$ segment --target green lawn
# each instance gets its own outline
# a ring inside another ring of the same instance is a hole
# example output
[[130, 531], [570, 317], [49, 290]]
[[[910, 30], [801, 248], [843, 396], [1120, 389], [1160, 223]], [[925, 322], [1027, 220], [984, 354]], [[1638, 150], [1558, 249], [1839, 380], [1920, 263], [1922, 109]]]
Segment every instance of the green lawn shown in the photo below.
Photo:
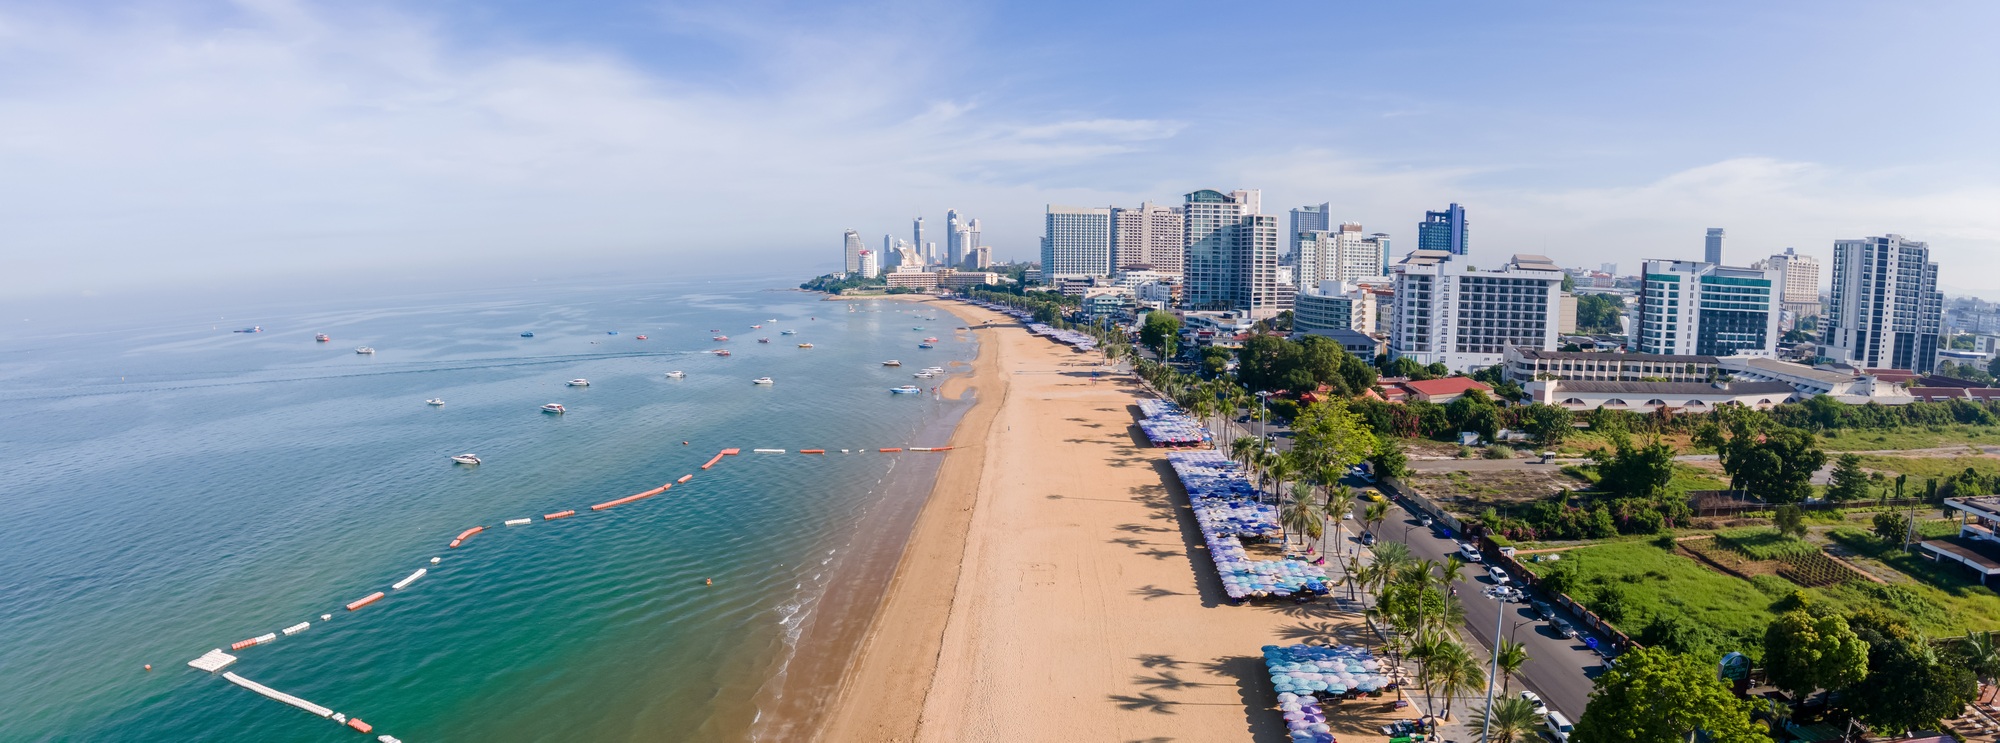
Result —
[[1923, 458], [1876, 455], [1862, 455], [1863, 468], [1910, 475], [1912, 481], [1919, 483], [1928, 478], [1943, 478], [1960, 473], [1970, 467], [1987, 478], [2000, 473], [2000, 459], [1978, 456], [1934, 457]]
[[1829, 432], [1821, 436], [1822, 447], [1829, 451], [1851, 451], [1925, 449], [1967, 444], [2000, 444], [2000, 427], [1988, 427], [1957, 424], [1935, 428], [1909, 427], [1887, 430], [1845, 430]]
[[1562, 563], [1575, 565], [1580, 586], [1571, 597], [1602, 613], [1608, 609], [1600, 599], [1607, 591], [1619, 595], [1616, 625], [1635, 637], [1657, 616], [1665, 614], [1682, 615], [1737, 637], [1759, 636], [1774, 616], [1769, 608], [1774, 599], [1749, 582], [1708, 569], [1701, 564], [1660, 547], [1657, 539], [1596, 545], [1563, 552], [1560, 563], [1527, 564], [1540, 575]]

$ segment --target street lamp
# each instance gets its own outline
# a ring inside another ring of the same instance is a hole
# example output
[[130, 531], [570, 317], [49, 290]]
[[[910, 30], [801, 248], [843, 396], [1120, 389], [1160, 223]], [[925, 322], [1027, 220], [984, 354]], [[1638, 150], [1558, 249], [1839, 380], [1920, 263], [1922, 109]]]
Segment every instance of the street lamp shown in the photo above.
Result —
[[1255, 393], [1260, 403], [1258, 420], [1259, 424], [1259, 440], [1260, 448], [1268, 448], [1268, 441], [1266, 435], [1267, 417], [1267, 401], [1272, 392], [1266, 391], [1260, 391]]
[[1497, 681], [1498, 661], [1500, 646], [1501, 627], [1504, 622], [1505, 609], [1507, 602], [1496, 594], [1492, 596], [1498, 605], [1496, 612], [1496, 622], [1492, 649], [1485, 709], [1480, 739], [1482, 743], [1487, 743], [1490, 726], [1494, 692], [1493, 685]]

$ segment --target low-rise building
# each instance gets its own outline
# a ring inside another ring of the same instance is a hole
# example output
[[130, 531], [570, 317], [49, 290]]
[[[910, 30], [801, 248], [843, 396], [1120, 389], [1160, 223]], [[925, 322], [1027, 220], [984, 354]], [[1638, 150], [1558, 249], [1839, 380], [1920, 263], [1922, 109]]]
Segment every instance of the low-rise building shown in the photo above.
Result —
[[1782, 382], [1656, 382], [1539, 380], [1524, 384], [1525, 391], [1533, 402], [1557, 405], [1573, 410], [1589, 410], [1599, 408], [1646, 413], [1662, 408], [1688, 412], [1705, 412], [1724, 404], [1736, 404], [1761, 410], [1796, 399], [1798, 395], [1790, 385]]
[[1984, 496], [1944, 499], [1944, 507], [1947, 513], [1954, 513], [1960, 524], [1959, 532], [1952, 537], [1922, 540], [1920, 546], [1938, 560], [1958, 563], [1973, 572], [1984, 586], [1994, 576], [2000, 576], [2000, 536], [1996, 536], [1996, 529], [2000, 529], [2000, 496]]
[[1413, 380], [1401, 379], [1396, 381], [1378, 380], [1378, 384], [1391, 394], [1387, 397], [1392, 403], [1413, 400], [1442, 405], [1447, 404], [1474, 390], [1490, 395], [1492, 388], [1468, 377], [1446, 377], [1432, 380]]
[[[1720, 367], [1738, 381], [1782, 382], [1791, 385], [1802, 398], [1820, 395], [1851, 396], [1872, 397], [1879, 387], [1868, 376], [1847, 371], [1817, 368], [1800, 364], [1759, 357], [1730, 356], [1719, 359]], [[1881, 386], [1882, 392], [1890, 391], [1886, 386]]]
[[1520, 383], [1543, 379], [1583, 381], [1635, 381], [1706, 382], [1714, 378], [1720, 368], [1719, 360], [1714, 356], [1685, 355], [1548, 351], [1530, 348], [1509, 347], [1504, 354], [1504, 373], [1508, 379]]
[[933, 289], [938, 287], [938, 274], [923, 270], [920, 266], [910, 265], [897, 266], [896, 270], [883, 274], [887, 286], [891, 288], [904, 287], [908, 288]]
[[1382, 339], [1348, 328], [1297, 330], [1292, 335], [1293, 340], [1297, 340], [1309, 335], [1324, 337], [1339, 343], [1346, 351], [1368, 363], [1372, 364], [1377, 356], [1386, 352], [1386, 344]]

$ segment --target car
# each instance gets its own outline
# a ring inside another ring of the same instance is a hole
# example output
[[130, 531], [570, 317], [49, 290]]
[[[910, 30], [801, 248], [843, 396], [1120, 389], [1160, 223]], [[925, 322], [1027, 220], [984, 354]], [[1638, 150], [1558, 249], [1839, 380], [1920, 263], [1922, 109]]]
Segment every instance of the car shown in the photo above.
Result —
[[1550, 620], [1549, 625], [1555, 632], [1565, 638], [1573, 638], [1577, 637], [1577, 632], [1575, 628], [1566, 621], [1560, 618], [1555, 618]]
[[1546, 602], [1540, 601], [1535, 601], [1532, 605], [1534, 610], [1538, 616], [1545, 620], [1555, 619], [1556, 615], [1554, 607]]
[[1435, 522], [1434, 518], [1428, 515], [1421, 517], [1419, 522], [1422, 527], [1431, 527]]
[[1482, 562], [1482, 557], [1480, 552], [1475, 546], [1468, 542], [1460, 542], [1458, 545], [1458, 550], [1461, 556], [1469, 562], [1477, 563]]
[[1344, 512], [1342, 515], [1342, 521], [1350, 521], [1354, 519], [1354, 516], [1352, 512]]
[[1539, 695], [1532, 691], [1525, 690], [1519, 694], [1520, 698], [1529, 702], [1533, 708], [1536, 715], [1546, 717], [1549, 711], [1545, 703]]
[[1378, 491], [1370, 491], [1363, 493], [1362, 497], [1366, 500], [1373, 502], [1380, 502], [1386, 500], [1384, 496]]
[[1562, 713], [1550, 710], [1545, 717], [1545, 727], [1549, 737], [1557, 743], [1566, 743], [1573, 732], [1573, 725]]
[[1376, 542], [1376, 537], [1370, 532], [1363, 531], [1360, 536], [1360, 540], [1363, 545], [1374, 545]]
[[1489, 566], [1487, 571], [1490, 578], [1496, 585], [1504, 586], [1510, 583], [1510, 578], [1506, 571], [1498, 566]]

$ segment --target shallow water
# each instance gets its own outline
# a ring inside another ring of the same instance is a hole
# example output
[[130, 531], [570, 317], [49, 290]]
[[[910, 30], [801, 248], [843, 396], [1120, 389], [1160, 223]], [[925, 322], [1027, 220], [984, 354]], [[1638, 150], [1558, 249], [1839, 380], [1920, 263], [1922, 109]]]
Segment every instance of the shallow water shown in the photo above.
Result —
[[[354, 306], [230, 311], [230, 320], [148, 317], [122, 325], [0, 338], [0, 576], [0, 739], [361, 740], [355, 733], [184, 666], [203, 651], [311, 619], [310, 631], [238, 653], [237, 674], [350, 714], [404, 740], [731, 740], [745, 738], [801, 625], [839, 572], [902, 538], [866, 520], [913, 512], [934, 461], [919, 454], [753, 455], [751, 447], [837, 449], [942, 444], [963, 405], [885, 391], [922, 366], [973, 358], [973, 344], [946, 332], [960, 323], [942, 311], [889, 301], [848, 305], [750, 282], [493, 291]], [[340, 607], [425, 566], [431, 573], [405, 590], [353, 614]], [[587, 507], [692, 474], [696, 479], [653, 498], [595, 513]], [[460, 549], [445, 549], [452, 536], [474, 524], [488, 527]], [[704, 473], [696, 468], [725, 446], [745, 450]], [[459, 467], [445, 457], [475, 451], [486, 463]], [[538, 413], [543, 402], [563, 402], [567, 415]], [[578, 516], [546, 523], [539, 516], [566, 508]], [[946, 341], [925, 352], [915, 342], [933, 334]], [[228, 332], [256, 323], [265, 333]]]

